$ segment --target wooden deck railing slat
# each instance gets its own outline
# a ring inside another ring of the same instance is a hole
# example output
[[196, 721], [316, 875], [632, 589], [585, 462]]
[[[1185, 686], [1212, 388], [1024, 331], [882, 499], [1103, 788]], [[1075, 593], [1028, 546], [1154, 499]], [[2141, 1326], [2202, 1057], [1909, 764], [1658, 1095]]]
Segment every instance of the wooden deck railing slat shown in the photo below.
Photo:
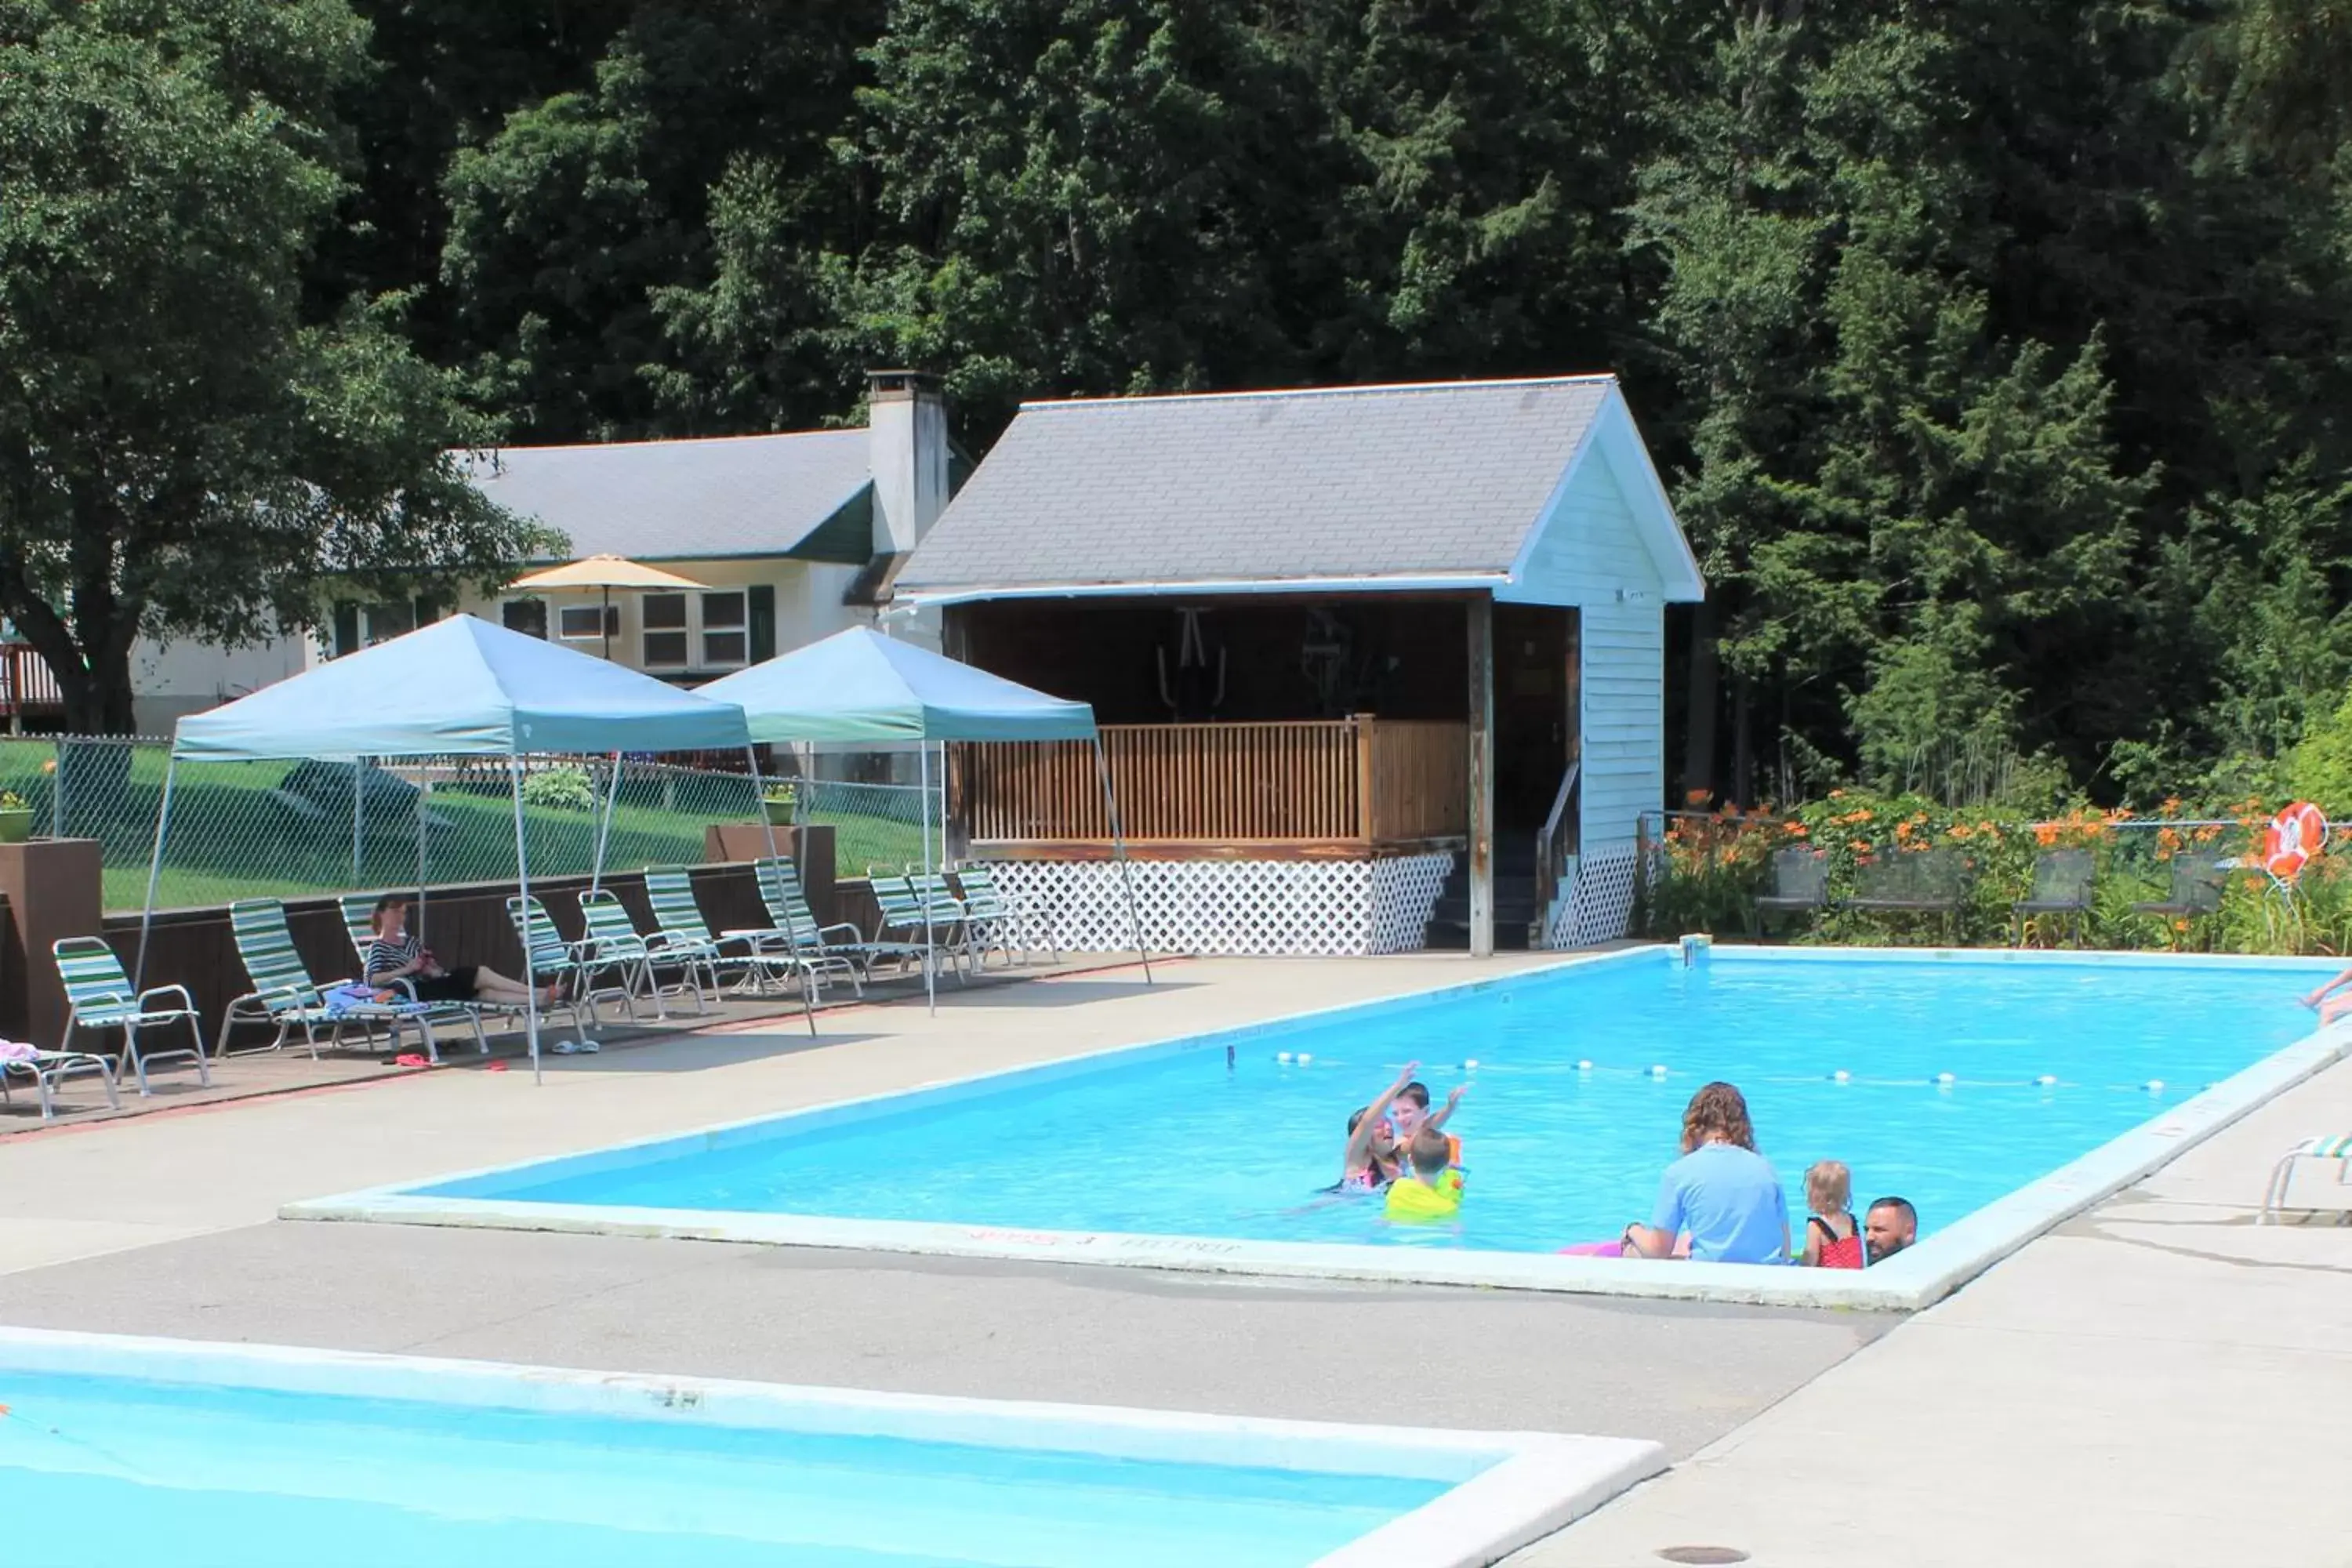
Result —
[[[1462, 723], [1359, 718], [1347, 720], [1104, 726], [1101, 734], [1128, 838], [1139, 843], [1401, 843], [1458, 837], [1466, 827], [1466, 736]], [[975, 743], [961, 749], [971, 838], [989, 843], [1107, 841], [1109, 835], [1089, 744]]]

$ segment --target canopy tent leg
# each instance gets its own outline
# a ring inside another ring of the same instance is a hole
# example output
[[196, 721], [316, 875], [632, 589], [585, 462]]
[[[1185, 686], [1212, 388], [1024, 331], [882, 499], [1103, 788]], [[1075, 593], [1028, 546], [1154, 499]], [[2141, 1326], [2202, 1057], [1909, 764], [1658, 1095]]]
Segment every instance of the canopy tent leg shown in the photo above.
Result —
[[609, 782], [603, 811], [598, 823], [592, 864], [592, 892], [601, 890], [601, 876], [622, 769], [622, 753], [616, 751], [612, 755], [612, 776]]
[[143, 971], [152, 921], [159, 886], [161, 862], [163, 856], [173, 805], [177, 758], [175, 752], [167, 757], [167, 767], [159, 812], [159, 818], [142, 908], [139, 939], [132, 972], [133, 991], [143, 986]]
[[930, 831], [929, 790], [929, 747], [927, 741], [919, 741], [919, 803], [924, 870], [922, 900], [924, 913], [926, 994], [929, 1013], [936, 1015], [936, 971], [937, 954], [932, 921], [933, 900], [930, 889], [933, 868]]
[[543, 1083], [541, 1052], [540, 1026], [534, 957], [529, 935], [529, 886], [522, 793], [522, 774], [519, 755], [510, 752], [509, 757], [518, 861], [519, 897], [524, 901], [524, 915], [518, 927], [523, 951], [523, 976], [527, 993], [525, 1012], [528, 1044], [535, 1084]]
[[1112, 781], [1100, 735], [1097, 730], [1093, 744], [1119, 874], [1130, 922], [1130, 936], [1142, 965], [1147, 984], [1154, 984], [1150, 964], [1148, 950], [1141, 934], [1139, 910]]
[[421, 947], [426, 944], [425, 920], [427, 800], [429, 790], [429, 768], [418, 767], [419, 775], [415, 796], [415, 818], [416, 919], [415, 931]]
[[352, 864], [351, 885], [356, 890], [362, 882], [363, 842], [363, 808], [362, 805], [364, 758], [355, 757], [353, 761], [352, 839]]
[[[769, 860], [773, 861], [780, 859], [773, 832], [773, 825], [766, 811], [764, 787], [759, 762], [757, 742], [747, 744], [746, 749], [754, 801], [765, 837]], [[813, 963], [802, 974], [805, 1021], [813, 1038], [817, 1035], [814, 1011], [816, 985], [816, 970]], [[763, 981], [760, 994], [765, 994]], [[755, 884], [759, 873], [755, 867]], [[755, 965], [753, 973], [760, 973]]]

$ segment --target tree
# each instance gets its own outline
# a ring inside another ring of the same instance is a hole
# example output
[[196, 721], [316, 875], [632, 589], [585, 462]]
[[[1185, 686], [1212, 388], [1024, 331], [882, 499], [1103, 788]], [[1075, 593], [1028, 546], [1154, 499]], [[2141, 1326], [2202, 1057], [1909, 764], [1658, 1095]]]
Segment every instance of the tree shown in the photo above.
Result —
[[466, 482], [450, 449], [487, 445], [495, 426], [460, 406], [448, 378], [415, 359], [398, 336], [398, 300], [346, 300], [322, 320], [303, 317], [302, 269], [345, 188], [336, 174], [332, 95], [365, 69], [365, 29], [340, 0], [9, 0], [0, 16], [0, 607], [58, 676], [72, 729], [120, 732], [131, 726], [131, 647], [142, 632], [233, 643], [310, 623], [330, 580], [371, 585], [499, 575], [533, 536]]

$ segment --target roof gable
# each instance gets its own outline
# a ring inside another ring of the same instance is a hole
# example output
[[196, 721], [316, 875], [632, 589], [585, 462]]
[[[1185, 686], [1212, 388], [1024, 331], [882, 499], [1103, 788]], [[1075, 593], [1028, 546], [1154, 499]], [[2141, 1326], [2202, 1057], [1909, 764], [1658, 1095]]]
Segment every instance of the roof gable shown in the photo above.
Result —
[[938, 600], [1027, 593], [1212, 585], [1222, 588], [1301, 583], [1380, 586], [1506, 584], [1608, 409], [1623, 410], [1613, 376], [1076, 401], [1026, 405], [898, 575], [899, 597]]
[[[848, 547], [841, 524], [825, 529], [870, 487], [868, 431], [845, 429], [774, 435], [552, 447], [510, 447], [473, 463], [470, 478], [491, 500], [566, 533], [574, 559], [602, 552], [655, 560], [804, 554], [813, 542], [823, 559], [839, 559]], [[863, 561], [871, 538], [856, 542]]]

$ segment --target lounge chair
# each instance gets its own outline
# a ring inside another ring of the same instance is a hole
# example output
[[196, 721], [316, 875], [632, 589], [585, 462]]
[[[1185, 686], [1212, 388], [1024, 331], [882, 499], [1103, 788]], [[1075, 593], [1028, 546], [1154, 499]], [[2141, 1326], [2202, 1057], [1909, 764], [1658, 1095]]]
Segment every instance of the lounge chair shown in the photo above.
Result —
[[924, 897], [912, 877], [869, 875], [869, 883], [878, 910], [876, 942], [883, 942], [890, 931], [905, 934], [894, 940], [921, 954], [927, 965], [935, 964], [940, 954], [965, 959], [964, 966], [956, 970], [959, 979], [968, 984], [971, 965], [970, 937], [964, 927], [965, 910], [951, 900]]
[[2136, 902], [2131, 906], [2134, 913], [2166, 919], [2192, 919], [2219, 911], [2230, 870], [2222, 865], [2177, 856], [2171, 863], [2170, 886], [2167, 899]]
[[[578, 900], [586, 931], [586, 959], [593, 969], [615, 964], [628, 975], [631, 993], [641, 983], [656, 1004], [656, 1016], [667, 1018], [664, 995], [694, 994], [698, 1016], [709, 1012], [701, 980], [714, 955], [709, 946], [660, 931], [641, 934], [619, 898], [608, 889], [582, 893]], [[656, 965], [676, 969], [679, 977], [665, 987], [656, 973]]]
[[2095, 862], [2091, 853], [2081, 848], [2049, 851], [2036, 857], [2030, 896], [2012, 904], [2016, 945], [2023, 946], [2028, 921], [2053, 921], [2062, 931], [2070, 929], [2078, 945], [2082, 940], [2084, 920], [2093, 906], [2095, 880]]
[[567, 942], [536, 895], [509, 897], [505, 903], [519, 942], [528, 950], [527, 982], [541, 985], [561, 983], [562, 997], [550, 1007], [567, 1009], [572, 1020], [574, 1044], [555, 1046], [559, 1054], [598, 1049], [587, 1035], [586, 1022], [602, 1022], [593, 1004], [598, 994], [623, 994], [611, 989], [600, 992], [593, 988], [593, 972], [583, 954], [593, 950], [593, 943]]
[[2339, 1185], [2352, 1184], [2352, 1136], [2325, 1136], [2305, 1139], [2287, 1151], [2275, 1164], [2266, 1185], [2257, 1224], [2276, 1224], [2284, 1208], [2293, 1173], [2297, 1165], [2305, 1161], [2335, 1163]]
[[[373, 922], [374, 907], [382, 895], [371, 891], [341, 895], [339, 908], [345, 931], [360, 963], [362, 980], [375, 940]], [[475, 999], [425, 1005], [437, 1009], [446, 1009], [452, 1017], [462, 1012], [469, 1016], [478, 1042], [483, 1040], [480, 1019], [487, 1015], [518, 1018], [523, 1014], [522, 1005]]]
[[[51, 948], [68, 998], [69, 1009], [60, 1046], [70, 1052], [76, 1030], [121, 1028], [124, 1037], [121, 1059], [127, 1059], [134, 1072], [142, 1097], [149, 1095], [147, 1062], [188, 1058], [196, 1063], [201, 1085], [209, 1087], [209, 1073], [200, 1019], [187, 988], [173, 984], [136, 991], [110, 944], [96, 937], [71, 937], [55, 941]], [[194, 1040], [193, 1047], [142, 1053], [138, 1043], [139, 1031], [168, 1026], [184, 1022]], [[177, 998], [178, 1005], [151, 1005], [157, 999]]]
[[297, 1028], [301, 1029], [313, 1061], [318, 1058], [318, 1028], [330, 1025], [330, 1045], [340, 1044], [343, 1026], [353, 1022], [366, 1026], [372, 1042], [374, 1025], [386, 1024], [396, 1051], [403, 1024], [415, 1026], [429, 1060], [440, 1060], [431, 1025], [436, 1021], [463, 1020], [472, 1028], [478, 1050], [488, 1050], [476, 1012], [464, 1005], [419, 1002], [405, 980], [383, 988], [404, 992], [407, 999], [386, 1004], [331, 1005], [326, 992], [352, 982], [341, 979], [322, 987], [314, 983], [295, 945], [282, 904], [275, 899], [249, 899], [230, 904], [232, 935], [254, 990], [231, 1001], [225, 1009], [216, 1038], [216, 1049], [226, 1056], [234, 1026], [246, 1022], [274, 1025], [278, 1033], [269, 1049], [281, 1049]]
[[1958, 856], [1948, 849], [1885, 852], [1857, 868], [1854, 892], [1839, 906], [1851, 910], [1887, 913], [1919, 913], [1937, 915], [1948, 928], [1961, 900], [1963, 868]]
[[8, 1081], [13, 1075], [33, 1079], [44, 1123], [55, 1120], [54, 1092], [57, 1085], [76, 1073], [97, 1072], [101, 1076], [110, 1109], [120, 1109], [114, 1063], [100, 1053], [53, 1050], [26, 1047], [29, 1055], [0, 1056], [0, 1104], [9, 1100]]
[[1826, 857], [1818, 849], [1790, 846], [1775, 852], [1770, 861], [1769, 889], [1752, 900], [1749, 921], [1751, 936], [1763, 936], [1769, 917], [1779, 915], [1811, 916], [1829, 906]]
[[759, 860], [755, 868], [764, 906], [778, 927], [789, 932], [795, 952], [821, 972], [839, 971], [847, 974], [861, 995], [863, 979], [870, 977], [874, 963], [886, 958], [897, 962], [901, 969], [921, 961], [926, 951], [921, 943], [866, 939], [857, 925], [847, 921], [821, 924], [805, 895], [795, 867], [789, 859], [774, 858]]
[[789, 933], [773, 928], [711, 933], [696, 898], [690, 874], [682, 868], [646, 868], [642, 877], [658, 930], [681, 954], [689, 948], [702, 952], [715, 989], [721, 982], [719, 965], [730, 963], [743, 965], [742, 990], [762, 989], [769, 979], [781, 984], [803, 973], [805, 966], [793, 952]]
[[1025, 963], [1031, 952], [1042, 946], [1057, 963], [1060, 956], [1049, 921], [1040, 919], [1031, 905], [1004, 894], [991, 866], [975, 863], [959, 868], [954, 877], [970, 916], [1008, 935], [1019, 943], [1022, 960]]

